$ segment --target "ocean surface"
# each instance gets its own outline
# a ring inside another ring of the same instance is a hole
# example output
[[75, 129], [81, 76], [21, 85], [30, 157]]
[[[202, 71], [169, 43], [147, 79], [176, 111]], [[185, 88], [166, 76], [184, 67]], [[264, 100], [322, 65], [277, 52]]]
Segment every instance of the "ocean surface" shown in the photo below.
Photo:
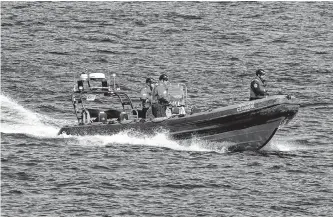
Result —
[[[333, 206], [333, 2], [107, 2], [2, 2], [1, 7], [1, 216], [207, 216], [333, 216]], [[70, 99], [74, 76], [82, 72], [104, 72], [109, 75], [115, 73], [122, 89], [136, 97], [146, 78], [151, 77], [157, 80], [161, 73], [167, 73], [171, 82], [187, 84], [190, 104], [203, 109], [215, 108], [248, 100], [250, 82], [258, 68], [264, 68], [268, 75], [268, 88], [271, 94], [280, 93], [291, 94], [300, 100], [301, 107], [295, 119], [281, 129], [266, 148], [259, 152], [230, 153], [207, 142], [195, 140], [185, 142], [169, 140], [167, 133], [139, 136], [132, 132], [124, 132], [111, 136], [56, 136], [63, 125], [76, 123]]]

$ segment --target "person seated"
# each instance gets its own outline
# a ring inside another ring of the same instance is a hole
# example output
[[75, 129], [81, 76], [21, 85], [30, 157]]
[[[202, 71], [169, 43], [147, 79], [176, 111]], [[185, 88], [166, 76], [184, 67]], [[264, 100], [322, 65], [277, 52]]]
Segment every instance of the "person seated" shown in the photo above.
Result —
[[255, 100], [264, 98], [268, 95], [269, 95], [267, 90], [265, 89], [266, 85], [266, 79], [265, 81], [266, 72], [262, 69], [258, 69], [256, 72], [256, 77], [251, 81], [250, 88], [250, 100]]

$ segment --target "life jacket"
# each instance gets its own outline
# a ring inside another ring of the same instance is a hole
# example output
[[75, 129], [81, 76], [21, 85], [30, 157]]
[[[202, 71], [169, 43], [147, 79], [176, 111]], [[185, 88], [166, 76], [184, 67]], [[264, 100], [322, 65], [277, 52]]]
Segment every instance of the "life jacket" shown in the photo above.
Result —
[[158, 82], [160, 83], [154, 88], [153, 95], [153, 100], [158, 100], [156, 101], [163, 99], [167, 100], [168, 102], [168, 86], [162, 82]]
[[[265, 97], [265, 93], [264, 95], [265, 90], [264, 86], [265, 86], [264, 84], [258, 76], [257, 76], [251, 81], [250, 88], [250, 100], [256, 99], [260, 99]], [[257, 89], [262, 92], [263, 92], [263, 94], [257, 93], [254, 91], [252, 84], [255, 83], [259, 86], [258, 87]]]
[[140, 97], [142, 99], [147, 99], [151, 100], [150, 97], [151, 99], [152, 92], [150, 88], [150, 87], [147, 86], [143, 88], [140, 93], [141, 94]]
[[152, 91], [148, 85], [146, 85], [140, 92], [140, 100], [141, 98], [143, 108], [147, 108], [149, 107], [149, 103], [147, 103], [147, 99], [150, 101], [148, 102], [152, 102]]

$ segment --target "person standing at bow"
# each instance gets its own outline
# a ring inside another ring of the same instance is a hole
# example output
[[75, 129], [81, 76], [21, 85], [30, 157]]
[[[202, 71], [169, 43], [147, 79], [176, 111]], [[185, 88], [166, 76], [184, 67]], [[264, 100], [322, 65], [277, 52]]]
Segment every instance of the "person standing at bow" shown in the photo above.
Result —
[[258, 69], [256, 72], [256, 77], [251, 81], [250, 88], [250, 100], [255, 100], [264, 98], [268, 95], [269, 95], [267, 90], [265, 89], [266, 85], [266, 72], [262, 69]]

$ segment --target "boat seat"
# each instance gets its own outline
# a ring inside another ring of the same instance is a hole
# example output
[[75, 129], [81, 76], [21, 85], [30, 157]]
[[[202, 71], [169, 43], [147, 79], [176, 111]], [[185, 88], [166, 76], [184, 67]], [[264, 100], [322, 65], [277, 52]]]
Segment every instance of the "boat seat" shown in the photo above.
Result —
[[110, 109], [105, 111], [104, 111], [107, 115], [107, 119], [111, 119], [115, 118], [119, 119], [120, 117], [121, 111], [119, 111], [115, 109]]
[[184, 88], [183, 86], [175, 85], [170, 85], [168, 89], [169, 99], [170, 105], [171, 103], [172, 107], [178, 107], [185, 106], [185, 95]]
[[90, 118], [94, 118], [93, 121], [94, 122], [101, 122], [106, 123], [107, 121], [107, 116], [105, 112], [103, 111], [101, 111], [97, 109], [86, 109], [89, 113]]
[[100, 110], [96, 109], [87, 109], [89, 113], [91, 118], [97, 118], [100, 112]]

